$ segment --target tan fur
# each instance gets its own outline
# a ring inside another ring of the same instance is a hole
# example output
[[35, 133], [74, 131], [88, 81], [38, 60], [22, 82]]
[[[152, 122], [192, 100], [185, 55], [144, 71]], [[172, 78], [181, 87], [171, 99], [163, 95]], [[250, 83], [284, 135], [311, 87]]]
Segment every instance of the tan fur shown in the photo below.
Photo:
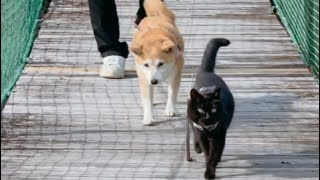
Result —
[[[146, 10], [147, 17], [143, 19], [139, 25], [138, 30], [134, 35], [132, 43], [129, 50], [134, 53], [136, 66], [142, 67], [146, 62], [151, 60], [155, 61], [160, 59], [166, 64], [172, 64], [175, 66], [170, 70], [168, 79], [169, 83], [169, 95], [166, 113], [168, 116], [172, 116], [176, 114], [176, 112], [171, 112], [176, 107], [170, 107], [175, 105], [180, 85], [181, 77], [181, 73], [184, 63], [183, 53], [184, 51], [184, 41], [178, 29], [175, 24], [175, 16], [161, 0], [145, 0], [144, 6]], [[148, 109], [145, 105], [149, 103], [149, 97], [151, 102], [153, 97], [152, 92], [153, 87], [150, 84], [141, 69], [137, 67], [137, 71], [139, 78], [142, 98], [146, 100], [143, 105]], [[144, 121], [149, 121], [145, 118], [150, 118], [145, 116]], [[147, 126], [151, 123], [144, 122]], [[151, 122], [153, 119], [153, 114], [150, 121]]]
[[165, 16], [167, 18], [173, 23], [175, 22], [175, 15], [168, 9], [163, 1], [155, 0], [145, 0], [144, 5], [144, 7], [146, 11], [148, 17], [157, 16]]

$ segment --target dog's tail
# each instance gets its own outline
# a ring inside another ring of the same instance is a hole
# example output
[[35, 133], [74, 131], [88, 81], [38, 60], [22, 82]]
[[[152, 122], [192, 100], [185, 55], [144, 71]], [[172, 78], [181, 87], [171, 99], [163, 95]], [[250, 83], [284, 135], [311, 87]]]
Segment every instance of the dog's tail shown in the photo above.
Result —
[[166, 5], [164, 1], [162, 0], [144, 0], [144, 6], [147, 16], [163, 16], [169, 18], [173, 23], [175, 20], [175, 16], [172, 11], [169, 10]]
[[216, 59], [217, 53], [220, 47], [224, 46], [228, 46], [231, 42], [227, 39], [223, 38], [215, 38], [217, 39], [212, 39], [208, 44], [205, 51], [203, 59], [201, 64], [200, 71], [203, 72], [214, 72], [215, 65], [216, 63]]

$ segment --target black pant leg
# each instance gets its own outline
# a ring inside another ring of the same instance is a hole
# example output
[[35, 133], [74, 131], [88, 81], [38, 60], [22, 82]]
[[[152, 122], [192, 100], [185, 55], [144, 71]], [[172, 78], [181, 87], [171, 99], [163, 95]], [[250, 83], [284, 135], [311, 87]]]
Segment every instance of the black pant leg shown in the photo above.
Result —
[[146, 17], [146, 12], [143, 6], [144, 4], [144, 0], [139, 0], [139, 8], [136, 14], [136, 18], [135, 23], [137, 25], [139, 25], [142, 20], [142, 19]]
[[120, 34], [119, 29], [119, 21], [116, 7], [115, 0], [89, 0], [89, 6], [91, 22], [94, 33], [95, 38], [98, 45], [98, 49], [102, 57], [113, 55], [118, 55], [127, 58], [129, 53], [128, 46], [126, 42], [120, 42], [119, 39]]

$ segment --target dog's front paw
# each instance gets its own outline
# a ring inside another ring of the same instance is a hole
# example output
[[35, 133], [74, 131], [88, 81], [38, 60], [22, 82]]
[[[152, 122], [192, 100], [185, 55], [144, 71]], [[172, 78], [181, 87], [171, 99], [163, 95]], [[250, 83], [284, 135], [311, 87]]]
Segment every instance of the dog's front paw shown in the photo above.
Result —
[[143, 124], [146, 126], [152, 126], [154, 121], [153, 118], [146, 118], [143, 120]]
[[178, 114], [174, 111], [166, 111], [166, 116], [169, 117], [173, 117], [177, 115]]
[[171, 117], [177, 116], [178, 114], [177, 110], [173, 107], [171, 106], [167, 106], [166, 109], [166, 113], [165, 111], [166, 116]]

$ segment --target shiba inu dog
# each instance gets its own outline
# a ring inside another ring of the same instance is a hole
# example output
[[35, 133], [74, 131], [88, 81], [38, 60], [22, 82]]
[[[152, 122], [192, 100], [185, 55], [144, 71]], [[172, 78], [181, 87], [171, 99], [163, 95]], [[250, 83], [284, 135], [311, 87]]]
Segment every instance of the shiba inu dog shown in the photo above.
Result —
[[176, 107], [177, 99], [181, 78], [181, 73], [184, 63], [184, 59], [183, 55], [184, 49], [184, 42], [182, 37], [175, 24], [175, 16], [167, 7], [164, 1], [160, 0], [144, 0], [142, 2], [146, 16], [141, 20], [134, 35], [130, 50], [134, 55], [136, 66], [136, 70], [139, 78], [139, 82], [144, 110], [144, 114], [143, 125], [151, 125], [154, 120], [153, 111], [153, 86], [154, 86], [164, 81], [168, 81], [168, 99], [166, 107], [166, 115], [171, 117], [177, 115]]

